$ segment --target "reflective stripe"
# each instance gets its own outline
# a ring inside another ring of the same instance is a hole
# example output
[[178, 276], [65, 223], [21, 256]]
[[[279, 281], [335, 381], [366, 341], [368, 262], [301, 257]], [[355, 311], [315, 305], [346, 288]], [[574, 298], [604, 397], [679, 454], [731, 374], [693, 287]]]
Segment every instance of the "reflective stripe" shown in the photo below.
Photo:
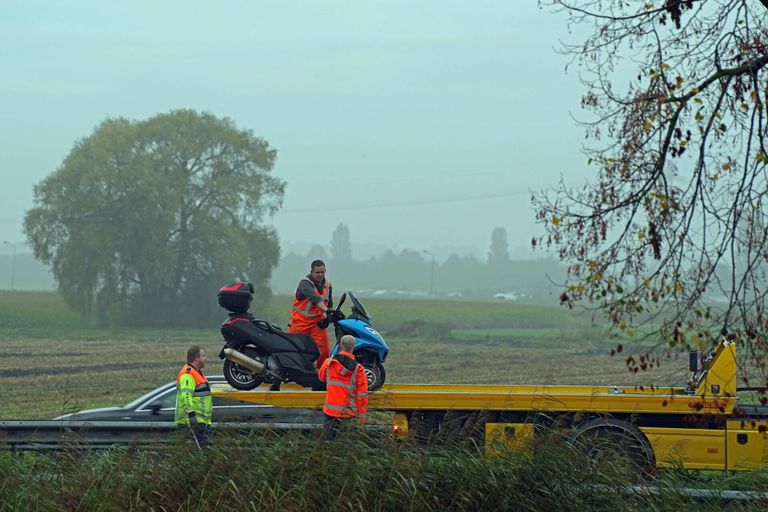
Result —
[[355, 414], [357, 414], [357, 407], [353, 406], [341, 406], [331, 405], [326, 402], [324, 405], [324, 407], [330, 410], [345, 412], [349, 411]]
[[309, 312], [311, 308], [312, 304], [311, 301], [307, 300], [307, 305], [305, 309], [298, 308], [297, 306], [292, 306], [292, 309], [303, 316], [308, 317], [315, 317], [319, 315], [314, 315]]
[[[300, 301], [294, 296], [294, 302], [292, 306], [292, 311], [308, 320], [319, 318], [321, 318], [323, 314], [319, 307], [312, 304], [312, 301], [307, 297], [306, 297]], [[328, 303], [331, 289], [332, 286], [329, 280], [325, 279], [322, 292], [316, 294], [321, 298], [321, 302]], [[312, 280], [305, 276], [301, 281], [306, 281], [312, 285], [317, 293], [317, 286]], [[304, 307], [298, 307], [300, 303], [304, 303]], [[316, 310], [315, 314], [311, 312], [313, 308], [313, 306]]]
[[348, 384], [341, 381], [326, 379], [327, 386], [328, 385], [332, 385], [340, 387], [342, 387], [351, 391], [354, 393], [355, 392], [357, 388], [355, 383], [351, 382]]

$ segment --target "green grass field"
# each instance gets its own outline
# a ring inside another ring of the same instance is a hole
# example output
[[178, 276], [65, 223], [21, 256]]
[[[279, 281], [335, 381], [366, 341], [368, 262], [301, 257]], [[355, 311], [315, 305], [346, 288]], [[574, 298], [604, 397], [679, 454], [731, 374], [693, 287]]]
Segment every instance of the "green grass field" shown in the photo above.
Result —
[[[502, 302], [470, 302], [368, 299], [364, 301], [376, 328], [383, 334], [391, 349], [386, 365], [388, 382], [438, 383], [647, 385], [682, 384], [688, 376], [686, 356], [666, 361], [660, 369], [635, 375], [628, 373], [623, 357], [610, 357], [609, 350], [622, 340], [609, 337], [605, 330], [556, 306], [549, 307]], [[78, 409], [122, 404], [159, 385], [174, 379], [190, 344], [203, 344], [210, 354], [206, 374], [221, 373], [221, 363], [217, 355], [223, 343], [216, 324], [209, 329], [105, 329], [86, 324], [68, 310], [58, 294], [38, 292], [0, 292], [0, 383], [3, 389], [0, 419], [46, 419]], [[290, 297], [274, 297], [264, 317], [284, 327], [291, 304]]]
[[[310, 510], [617, 510], [722, 510], [733, 504], [715, 497], [705, 500], [682, 497], [676, 489], [692, 487], [765, 491], [768, 480], [764, 471], [726, 475], [715, 472], [662, 471], [656, 478], [660, 493], [627, 496], [619, 489], [637, 483], [625, 474], [580, 471], [567, 447], [555, 440], [541, 444], [531, 459], [512, 452], [491, 458], [467, 446], [447, 446], [428, 453], [384, 438], [350, 446], [347, 442], [324, 445], [297, 432], [282, 438], [261, 434], [246, 438], [215, 438], [215, 448], [201, 455], [183, 443], [160, 451], [117, 448], [103, 452], [68, 451], [53, 455], [0, 453], [0, 510]], [[390, 343], [391, 352], [386, 364], [389, 382], [575, 384], [683, 384], [687, 378], [687, 354], [676, 354], [652, 372], [629, 374], [624, 363], [625, 355], [610, 357], [609, 350], [629, 340], [609, 336], [605, 329], [556, 307], [490, 302], [394, 301], [364, 300], [376, 327]], [[212, 355], [205, 373], [220, 373], [221, 363], [215, 356], [222, 344], [217, 324], [208, 329], [104, 329], [82, 323], [54, 293], [0, 293], [0, 383], [3, 387], [0, 419], [45, 419], [82, 408], [122, 404], [156, 386], [174, 379], [189, 344], [203, 344]], [[291, 298], [275, 297], [264, 317], [284, 326]], [[764, 510], [763, 503], [738, 503], [739, 510]], [[336, 463], [349, 470], [330, 473], [325, 465]], [[594, 485], [605, 488], [596, 494]]]

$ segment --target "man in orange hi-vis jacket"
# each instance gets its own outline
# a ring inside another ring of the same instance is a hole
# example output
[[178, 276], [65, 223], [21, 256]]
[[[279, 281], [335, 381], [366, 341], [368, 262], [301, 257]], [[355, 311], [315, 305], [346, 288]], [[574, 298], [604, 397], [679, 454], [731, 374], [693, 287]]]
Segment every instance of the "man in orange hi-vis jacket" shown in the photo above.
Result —
[[316, 260], [311, 263], [310, 274], [301, 279], [296, 291], [292, 308], [289, 329], [289, 333], [304, 333], [312, 337], [318, 347], [320, 354], [314, 366], [318, 369], [330, 354], [329, 338], [327, 329], [318, 325], [319, 321], [323, 319], [328, 309], [332, 307], [332, 286], [329, 280], [325, 278], [326, 268], [323, 260]]
[[340, 341], [340, 351], [334, 356], [326, 360], [317, 373], [320, 380], [326, 383], [326, 397], [323, 408], [326, 418], [323, 434], [323, 440], [332, 440], [345, 420], [358, 421], [365, 424], [368, 404], [368, 383], [364, 368], [357, 362], [353, 354], [355, 342], [353, 337], [345, 334]]

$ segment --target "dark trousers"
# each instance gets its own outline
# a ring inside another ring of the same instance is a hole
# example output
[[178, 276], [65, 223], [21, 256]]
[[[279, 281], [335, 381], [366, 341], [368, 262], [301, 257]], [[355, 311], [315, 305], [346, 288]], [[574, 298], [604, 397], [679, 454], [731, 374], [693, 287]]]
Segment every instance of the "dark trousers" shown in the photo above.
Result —
[[[325, 414], [325, 419], [323, 427], [322, 440], [325, 441], [329, 441], [335, 438], [339, 431], [340, 430], [345, 427], [346, 420], [341, 418], [336, 417]], [[349, 418], [354, 421], [356, 418]]]
[[198, 423], [193, 425], [189, 424], [177, 424], [180, 433], [183, 433], [188, 436], [198, 446], [202, 449], [208, 445], [209, 439], [209, 432], [210, 426], [202, 423]]

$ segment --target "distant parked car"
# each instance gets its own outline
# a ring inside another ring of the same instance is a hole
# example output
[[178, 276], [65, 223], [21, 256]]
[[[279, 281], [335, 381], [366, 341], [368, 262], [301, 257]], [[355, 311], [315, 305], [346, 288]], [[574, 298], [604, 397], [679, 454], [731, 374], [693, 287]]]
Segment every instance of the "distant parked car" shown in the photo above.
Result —
[[[157, 388], [123, 406], [83, 410], [59, 416], [54, 420], [85, 421], [111, 421], [172, 422], [174, 418], [176, 397], [176, 382], [172, 381]], [[213, 396], [213, 421], [255, 422], [272, 423], [322, 423], [323, 415], [321, 411], [306, 409], [289, 409]], [[222, 375], [207, 376], [211, 384], [227, 384]]]

